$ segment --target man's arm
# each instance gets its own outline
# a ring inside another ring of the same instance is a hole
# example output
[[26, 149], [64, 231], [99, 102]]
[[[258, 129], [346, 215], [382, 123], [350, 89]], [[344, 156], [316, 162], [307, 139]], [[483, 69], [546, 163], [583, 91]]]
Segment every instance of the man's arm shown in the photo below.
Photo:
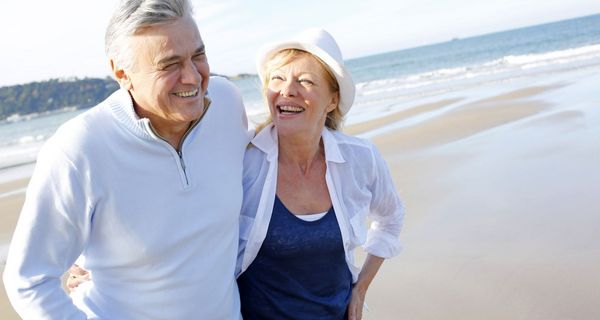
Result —
[[91, 206], [81, 182], [80, 175], [71, 161], [58, 149], [46, 146], [40, 153], [36, 167], [28, 188], [25, 202], [11, 242], [3, 279], [9, 299], [17, 312], [23, 319], [87, 319], [86, 315], [76, 308], [61, 286], [61, 276], [81, 253], [90, 225]]

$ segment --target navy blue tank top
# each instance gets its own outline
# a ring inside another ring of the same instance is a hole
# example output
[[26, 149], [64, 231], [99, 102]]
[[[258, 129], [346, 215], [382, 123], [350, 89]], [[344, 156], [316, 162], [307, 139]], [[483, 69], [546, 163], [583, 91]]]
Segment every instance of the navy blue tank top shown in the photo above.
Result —
[[276, 196], [273, 211], [266, 237], [255, 259], [244, 273], [238, 278], [242, 315], [245, 320], [268, 319], [347, 319], [346, 311], [349, 301], [352, 288], [352, 276], [345, 259], [345, 254], [341, 234], [333, 207], [321, 219], [314, 221], [304, 221], [293, 215]]

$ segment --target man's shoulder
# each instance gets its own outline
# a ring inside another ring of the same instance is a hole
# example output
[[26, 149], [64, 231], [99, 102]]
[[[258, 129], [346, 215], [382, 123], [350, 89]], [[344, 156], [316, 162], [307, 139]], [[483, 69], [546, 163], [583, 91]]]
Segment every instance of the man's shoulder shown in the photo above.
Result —
[[105, 135], [109, 133], [114, 122], [109, 109], [106, 103], [108, 99], [89, 109], [62, 124], [56, 131], [52, 137], [45, 143], [51, 147], [57, 147], [67, 152], [71, 150], [74, 152], [80, 152], [86, 149], [88, 145], [93, 144], [93, 141], [102, 140]]
[[226, 95], [224, 96], [234, 95], [239, 96], [241, 94], [238, 88], [228, 79], [222, 76], [211, 76], [209, 82], [208, 88], [208, 92], [211, 97], [215, 96], [221, 96]]
[[240, 131], [244, 137], [245, 143], [249, 143], [249, 138], [247, 132], [247, 119], [244, 104], [240, 90], [230, 81], [224, 77], [214, 76], [209, 80], [208, 96], [212, 102], [205, 121], [220, 126], [222, 130], [226, 128]]

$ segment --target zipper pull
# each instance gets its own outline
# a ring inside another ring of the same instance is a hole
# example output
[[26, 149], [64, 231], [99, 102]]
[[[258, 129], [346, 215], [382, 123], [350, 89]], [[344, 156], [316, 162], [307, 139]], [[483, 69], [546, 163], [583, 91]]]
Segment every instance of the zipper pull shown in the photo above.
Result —
[[182, 152], [183, 151], [179, 150], [177, 152], [179, 156], [182, 168], [185, 173], [186, 168], [185, 163], [183, 159]]

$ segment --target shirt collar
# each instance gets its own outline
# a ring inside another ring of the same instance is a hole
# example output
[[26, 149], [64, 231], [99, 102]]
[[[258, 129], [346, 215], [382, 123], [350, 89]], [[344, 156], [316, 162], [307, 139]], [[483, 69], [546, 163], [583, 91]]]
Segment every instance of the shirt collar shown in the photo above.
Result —
[[[278, 157], [278, 142], [276, 129], [272, 123], [265, 127], [252, 139], [251, 143], [260, 150], [267, 154], [267, 160], [271, 162]], [[325, 151], [325, 158], [327, 162], [345, 163], [345, 161], [338, 146], [337, 139], [333, 132], [327, 128], [323, 128], [321, 136], [322, 137]]]

